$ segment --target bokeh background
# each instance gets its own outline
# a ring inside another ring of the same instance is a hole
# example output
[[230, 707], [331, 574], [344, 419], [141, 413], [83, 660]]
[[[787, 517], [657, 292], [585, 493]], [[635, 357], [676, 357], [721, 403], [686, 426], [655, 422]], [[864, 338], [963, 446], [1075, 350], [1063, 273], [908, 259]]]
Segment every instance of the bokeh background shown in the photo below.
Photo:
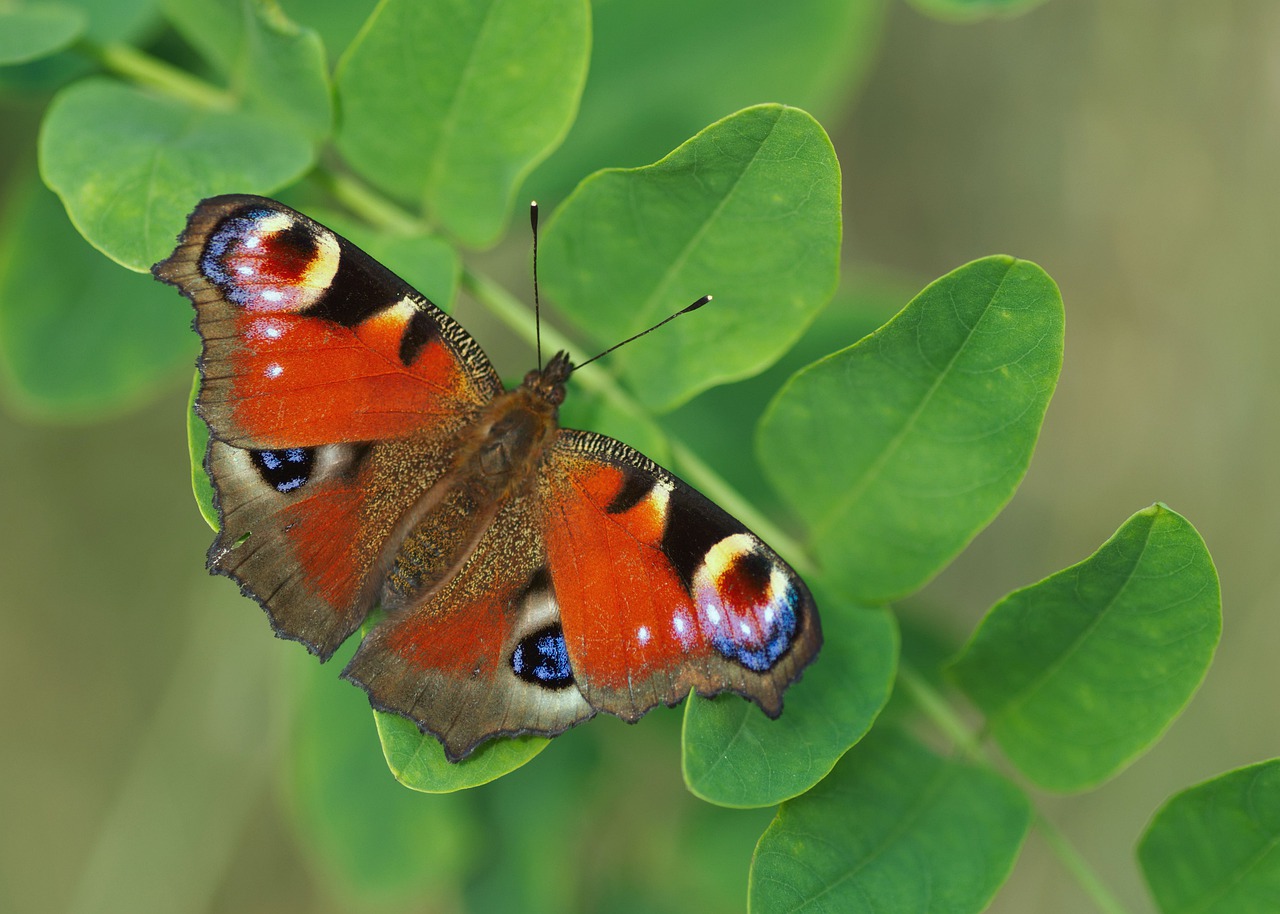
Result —
[[[1131, 912], [1152, 912], [1132, 851], [1151, 813], [1173, 792], [1224, 770], [1280, 754], [1280, 665], [1276, 665], [1280, 483], [1276, 469], [1280, 266], [1280, 8], [1267, 0], [1049, 1], [1023, 16], [967, 24], [945, 23], [895, 1], [868, 35], [877, 50], [814, 108], [834, 140], [845, 173], [845, 276], [910, 293], [975, 256], [1004, 252], [1039, 262], [1061, 285], [1068, 319], [1066, 364], [1029, 475], [1012, 504], [939, 579], [902, 609], [905, 618], [958, 645], [997, 598], [1086, 556], [1133, 512], [1159, 499], [1192, 520], [1208, 543], [1223, 581], [1224, 634], [1217, 658], [1197, 698], [1152, 751], [1104, 787], [1083, 796], [1036, 798]], [[179, 371], [138, 409], [77, 424], [49, 422], [6, 393], [0, 427], [0, 911], [272, 912], [562, 910], [741, 911], [750, 851], [771, 813], [719, 810], [690, 798], [679, 779], [678, 712], [656, 712], [635, 728], [600, 720], [558, 739], [532, 764], [484, 790], [448, 797], [419, 796], [396, 786], [383, 764], [363, 697], [294, 645], [270, 639], [263, 614], [202, 568], [210, 534], [192, 503], [183, 422], [190, 376]], [[1088, 899], [1034, 832], [992, 912], [1091, 911]], [[0, 99], [0, 161], [9, 176], [29, 167], [38, 106], [7, 93]], [[516, 238], [485, 258], [523, 297], [526, 239]], [[504, 352], [501, 332], [480, 317], [469, 321], [484, 344]], [[724, 28], [768, 28], [763, 4]], [[655, 155], [689, 135], [654, 133]], [[340, 772], [309, 764], [319, 754], [343, 760]], [[515, 353], [503, 369], [518, 375], [528, 357]]]

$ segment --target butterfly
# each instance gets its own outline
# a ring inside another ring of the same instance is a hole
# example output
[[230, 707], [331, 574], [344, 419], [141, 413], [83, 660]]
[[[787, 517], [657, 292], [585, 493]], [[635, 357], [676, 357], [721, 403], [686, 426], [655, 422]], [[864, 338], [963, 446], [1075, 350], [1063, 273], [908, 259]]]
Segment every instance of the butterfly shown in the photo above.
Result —
[[730, 691], [752, 700], [771, 718], [781, 713], [783, 692], [819, 651], [822, 631], [813, 598], [801, 578], [767, 545], [697, 490], [623, 443], [597, 433], [561, 428], [556, 418], [573, 365], [563, 351], [508, 391], [478, 343], [453, 319], [368, 254], [298, 211], [262, 196], [228, 195], [204, 199], [190, 215], [173, 253], [151, 271], [191, 299], [203, 345], [196, 410], [211, 430], [204, 464], [212, 483], [221, 528], [208, 553], [208, 569], [231, 578], [263, 607], [277, 636], [298, 641], [325, 661], [380, 606], [386, 613], [366, 634], [342, 676], [366, 690], [373, 707], [407, 717], [439, 740], [449, 761], [459, 761], [494, 736], [555, 735], [603, 710], [633, 723], [655, 706]]

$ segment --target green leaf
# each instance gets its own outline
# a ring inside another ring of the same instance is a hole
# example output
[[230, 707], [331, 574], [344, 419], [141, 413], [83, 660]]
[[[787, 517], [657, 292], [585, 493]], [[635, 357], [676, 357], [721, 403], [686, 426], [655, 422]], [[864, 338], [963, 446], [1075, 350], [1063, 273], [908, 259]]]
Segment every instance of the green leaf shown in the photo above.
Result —
[[338, 663], [321, 666], [309, 657], [297, 656], [302, 685], [290, 749], [287, 781], [298, 839], [324, 879], [335, 881], [348, 894], [364, 903], [357, 906], [418, 903], [425, 894], [459, 890], [458, 882], [479, 848], [479, 835], [469, 798], [415, 795], [402, 789], [389, 774], [373, 739], [367, 699], [362, 692], [337, 678], [337, 671], [353, 651], [354, 640], [344, 648]]
[[829, 776], [808, 793], [783, 805], [757, 845], [750, 876], [748, 909], [761, 914], [788, 911], [840, 914], [963, 914], [982, 910], [1009, 874], [1030, 823], [1031, 809], [1025, 796], [993, 771], [939, 758], [895, 730], [878, 729], [848, 753]]
[[584, 180], [549, 222], [543, 239], [541, 271], [549, 297], [601, 344], [619, 342], [710, 292], [716, 301], [682, 320], [678, 331], [654, 334], [610, 357], [642, 401], [655, 410], [669, 410], [712, 385], [756, 374], [774, 362], [795, 342], [828, 299], [836, 286], [841, 232], [839, 167], [826, 133], [806, 112], [780, 105], [765, 105], [743, 110], [707, 128], [660, 161], [644, 168], [602, 171]]
[[912, 4], [923, 12], [943, 20], [967, 22], [999, 17], [1006, 18], [1018, 15], [1040, 5], [1045, 0], [911, 0]]
[[164, 0], [164, 10], [167, 18], [190, 44], [228, 79], [231, 91], [245, 110], [269, 117], [317, 142], [327, 138], [332, 123], [331, 96], [324, 48], [317, 34], [290, 21], [276, 4], [260, 0]]
[[0, 226], [0, 360], [5, 370], [7, 391], [16, 407], [48, 419], [98, 420], [153, 397], [169, 379], [176, 380], [194, 359], [195, 337], [190, 332], [190, 308], [150, 278], [126, 272], [84, 244], [57, 201], [32, 175], [28, 181], [17, 182]]
[[376, 6], [376, 0], [347, 0], [341, 3], [316, 3], [312, 0], [281, 0], [281, 5], [289, 16], [296, 21], [314, 29], [322, 38], [330, 60], [336, 60], [354, 40], [363, 24]]
[[0, 8], [0, 66], [22, 63], [50, 55], [67, 46], [84, 32], [88, 19], [80, 9], [56, 3], [30, 3], [18, 6]]
[[451, 763], [445, 758], [441, 744], [435, 737], [420, 732], [416, 724], [398, 715], [375, 711], [374, 715], [387, 766], [401, 784], [414, 790], [427, 793], [448, 793], [482, 785], [498, 778], [524, 765], [546, 748], [549, 740], [530, 736], [493, 739], [483, 744], [469, 757], [458, 763]]
[[199, 110], [104, 79], [83, 80], [57, 94], [44, 121], [40, 139], [40, 169], [45, 182], [60, 195], [74, 224], [89, 242], [122, 265], [141, 272], [170, 252], [188, 213], [201, 198], [233, 188], [247, 193], [268, 193], [296, 179], [313, 164], [311, 144], [288, 125], [258, 114]]
[[896, 624], [889, 610], [859, 610], [823, 602], [824, 643], [816, 661], [788, 691], [783, 715], [771, 721], [754, 705], [734, 695], [722, 695], [713, 700], [694, 697], [685, 703], [683, 768], [686, 784], [695, 795], [719, 805], [738, 807], [771, 806], [803, 793], [828, 774], [841, 756], [865, 734], [888, 699], [894, 679], [898, 644]]
[[1197, 531], [1179, 515], [1159, 503], [1132, 516], [1093, 556], [1036, 584], [1011, 594], [994, 606], [951, 668], [955, 680], [987, 717], [991, 732], [1013, 764], [1039, 785], [1055, 791], [1072, 791], [1094, 786], [1119, 771], [1156, 741], [1188, 702], [1205, 675], [1221, 633], [1221, 596], [1211, 557]]
[[549, 0], [536, 4], [494, 0], [460, 3], [382, 0], [341, 62], [337, 81], [344, 117], [337, 139], [340, 151], [356, 171], [381, 190], [419, 206], [443, 228], [469, 246], [486, 246], [496, 239], [508, 219], [514, 195], [524, 176], [561, 141], [574, 117], [586, 75], [590, 37], [588, 5], [582, 0]]
[[199, 510], [206, 523], [216, 532], [220, 527], [218, 513], [214, 503], [215, 496], [211, 481], [204, 467], [204, 459], [210, 435], [209, 428], [195, 411], [195, 404], [199, 392], [201, 379], [198, 371], [194, 374], [187, 406], [187, 437], [193, 493]]
[[638, 166], [655, 160], [684, 139], [725, 114], [766, 100], [783, 99], [824, 119], [847, 111], [846, 101], [873, 59], [885, 7], [885, 0], [796, 0], [786, 3], [744, 5], [738, 0], [647, 0], [643, 2], [599, 2], [593, 5], [593, 58], [580, 113], [564, 143], [529, 179], [538, 197], [564, 196], [584, 175], [604, 167]]
[[1280, 758], [1234, 770], [1174, 795], [1156, 814], [1138, 845], [1138, 858], [1161, 914], [1274, 914], [1280, 904]]
[[757, 449], [767, 476], [808, 522], [812, 545], [829, 583], [860, 603], [879, 604], [912, 592], [945, 566], [1007, 503], [1026, 471], [1061, 366], [1064, 324], [1061, 298], [1053, 281], [1035, 264], [998, 255], [975, 261], [935, 281], [873, 335], [800, 371], [776, 397], [758, 428]]

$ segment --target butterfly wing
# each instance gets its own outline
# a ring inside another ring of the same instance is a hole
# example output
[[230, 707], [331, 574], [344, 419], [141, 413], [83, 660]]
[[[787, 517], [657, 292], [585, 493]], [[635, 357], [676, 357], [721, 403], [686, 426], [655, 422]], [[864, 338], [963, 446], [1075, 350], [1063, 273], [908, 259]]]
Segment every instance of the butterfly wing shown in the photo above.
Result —
[[192, 214], [173, 254], [152, 269], [157, 278], [176, 286], [193, 302], [203, 346], [197, 409], [212, 431], [206, 462], [215, 490], [221, 530], [209, 553], [209, 569], [231, 577], [264, 606], [278, 635], [301, 641], [324, 659], [361, 623], [376, 599], [388, 557], [385, 550], [414, 507], [446, 473], [457, 441], [482, 407], [502, 390], [500, 380], [477, 344], [459, 325], [379, 263], [335, 233], [276, 201], [244, 194], [205, 199]]
[[633, 721], [658, 704], [675, 704], [693, 690], [707, 696], [730, 690], [756, 702], [771, 718], [781, 713], [783, 691], [815, 656], [822, 642], [815, 602], [801, 579], [779, 556], [740, 523], [693, 488], [621, 442], [590, 432], [563, 430], [545, 462], [540, 520], [553, 589], [576, 687], [591, 706]]
[[410, 718], [441, 741], [449, 760], [458, 761], [492, 736], [532, 733], [551, 737], [595, 714], [575, 685], [566, 654], [532, 499], [520, 498], [507, 502], [495, 515], [459, 572], [405, 611], [393, 614], [367, 635], [343, 675], [366, 690], [374, 707]]

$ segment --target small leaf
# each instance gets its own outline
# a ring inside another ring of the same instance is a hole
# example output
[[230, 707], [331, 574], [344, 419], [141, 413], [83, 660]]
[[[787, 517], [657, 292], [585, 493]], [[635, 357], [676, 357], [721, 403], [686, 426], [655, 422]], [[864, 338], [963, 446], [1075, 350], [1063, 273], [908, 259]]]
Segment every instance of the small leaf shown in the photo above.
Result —
[[1055, 791], [1072, 791], [1094, 786], [1119, 771], [1157, 740], [1189, 701], [1207, 671], [1221, 633], [1221, 599], [1216, 571], [1201, 537], [1185, 519], [1161, 504], [1134, 514], [1093, 556], [1036, 584], [1011, 594], [994, 606], [951, 668], [955, 680], [987, 717], [992, 734], [1013, 763], [1039, 785]]
[[383, 0], [339, 65], [337, 81], [344, 116], [337, 140], [340, 151], [356, 171], [383, 191], [420, 206], [442, 227], [468, 245], [480, 247], [493, 243], [508, 219], [515, 192], [527, 172], [560, 142], [572, 121], [585, 79], [589, 52], [589, 9], [584, 0], [550, 0], [537, 4], [498, 0], [459, 3]]
[[57, 94], [46, 116], [40, 138], [40, 169], [45, 182], [60, 195], [74, 224], [90, 243], [124, 266], [141, 272], [170, 252], [188, 213], [201, 198], [233, 188], [249, 193], [269, 193], [298, 177], [312, 165], [313, 153], [309, 141], [287, 125], [257, 114], [199, 110], [104, 79], [90, 79], [75, 84]]
[[427, 793], [448, 793], [482, 785], [498, 778], [524, 765], [546, 748], [550, 740], [531, 736], [493, 739], [483, 744], [470, 756], [458, 763], [451, 763], [445, 758], [441, 744], [434, 736], [420, 732], [416, 724], [398, 715], [375, 711], [374, 715], [387, 766], [401, 784], [414, 790]]
[[335, 672], [353, 651], [353, 638], [336, 664], [319, 665], [310, 657], [296, 656], [302, 686], [290, 748], [287, 780], [298, 841], [309, 850], [317, 871], [366, 903], [384, 905], [417, 902], [430, 891], [454, 891], [480, 843], [469, 797], [417, 796], [402, 789], [389, 774], [373, 740], [367, 700], [359, 690], [338, 679]]
[[769, 720], [757, 707], [735, 695], [723, 695], [713, 700], [692, 697], [685, 705], [683, 770], [686, 783], [695, 796], [723, 806], [753, 807], [774, 805], [803, 793], [826, 776], [840, 757], [865, 734], [889, 698], [894, 678], [898, 641], [893, 615], [886, 610], [863, 610], [823, 603], [824, 643], [817, 659], [787, 691], [784, 713], [776, 720]]
[[46, 191], [32, 175], [28, 181], [17, 182], [0, 226], [0, 357], [14, 404], [31, 413], [49, 419], [97, 420], [153, 397], [169, 379], [177, 380], [194, 359], [195, 337], [190, 331], [190, 308], [150, 278], [128, 273], [87, 246], [71, 225], [56, 197]]
[[767, 476], [808, 522], [811, 541], [829, 583], [860, 603], [879, 604], [911, 593], [945, 566], [1006, 504], [1025, 473], [1061, 366], [1064, 324], [1061, 298], [1053, 281], [1035, 264], [1000, 256], [975, 261], [935, 281], [873, 335], [798, 372], [779, 393], [758, 427], [757, 449]]
[[796, 341], [829, 298], [836, 285], [841, 231], [839, 166], [823, 128], [805, 112], [779, 105], [765, 105], [743, 110], [705, 129], [659, 162], [645, 168], [601, 171], [583, 181], [550, 220], [543, 239], [541, 274], [550, 297], [602, 345], [618, 342], [711, 292], [714, 302], [681, 320], [677, 331], [653, 334], [612, 356], [641, 401], [655, 409], [667, 411], [714, 384], [755, 374], [774, 362]]
[[290, 21], [276, 5], [258, 0], [164, 0], [164, 11], [171, 24], [214, 66], [228, 78], [231, 92], [239, 99], [244, 110], [269, 117], [317, 142], [327, 137], [332, 122], [331, 95], [324, 49], [317, 34]]
[[877, 729], [844, 757], [829, 776], [809, 792], [782, 805], [776, 818], [759, 840], [750, 874], [749, 911], [763, 913], [803, 910], [815, 914], [968, 914], [982, 910], [1009, 874], [1029, 826], [1031, 809], [1025, 796], [993, 771], [939, 758], [894, 729]]
[[193, 378], [187, 406], [187, 437], [193, 493], [199, 510], [206, 523], [216, 532], [220, 527], [218, 513], [214, 503], [215, 496], [211, 481], [204, 467], [204, 460], [210, 435], [209, 427], [198, 415], [195, 410], [195, 404], [199, 391], [201, 379], [198, 370]]
[[999, 17], [1006, 18], [1021, 14], [1045, 2], [1045, 0], [911, 0], [914, 6], [923, 12], [942, 20], [967, 22]]
[[1138, 856], [1145, 876], [1162, 914], [1272, 914], [1280, 908], [1280, 758], [1231, 771], [1173, 796], [1156, 814], [1138, 845]]
[[30, 3], [18, 6], [0, 8], [0, 66], [22, 63], [50, 55], [66, 47], [84, 32], [87, 22], [85, 14], [80, 9], [56, 3]]

